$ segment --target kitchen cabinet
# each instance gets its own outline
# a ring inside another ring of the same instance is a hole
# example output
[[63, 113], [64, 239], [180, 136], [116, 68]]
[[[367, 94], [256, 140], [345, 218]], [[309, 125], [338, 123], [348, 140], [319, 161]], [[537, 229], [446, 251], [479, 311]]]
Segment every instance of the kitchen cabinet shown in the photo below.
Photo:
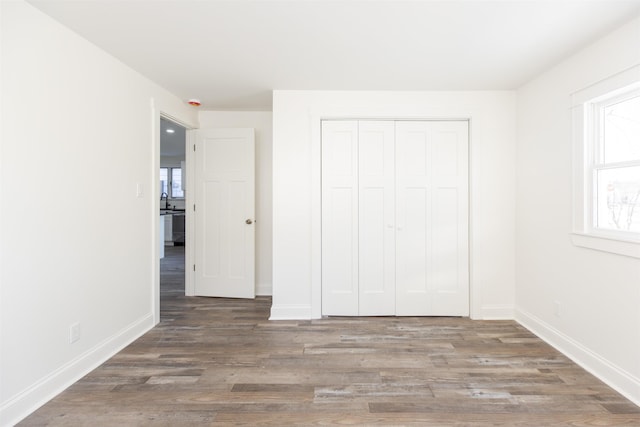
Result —
[[169, 246], [173, 245], [173, 233], [172, 229], [173, 225], [173, 215], [169, 214], [165, 214], [163, 215], [164, 219], [164, 244], [169, 245]]
[[164, 244], [165, 236], [165, 227], [164, 223], [166, 219], [166, 215], [160, 215], [159, 234], [158, 244], [159, 248], [159, 257], [160, 259], [164, 258], [165, 254], [165, 248], [164, 250], [165, 242]]

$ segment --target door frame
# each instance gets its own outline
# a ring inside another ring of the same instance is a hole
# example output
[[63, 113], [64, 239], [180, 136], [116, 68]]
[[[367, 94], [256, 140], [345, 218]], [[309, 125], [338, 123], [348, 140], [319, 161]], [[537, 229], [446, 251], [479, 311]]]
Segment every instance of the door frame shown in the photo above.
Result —
[[[151, 295], [151, 308], [154, 325], [160, 323], [160, 269], [159, 246], [160, 220], [159, 221], [160, 201], [155, 195], [160, 194], [159, 172], [160, 164], [160, 119], [164, 118], [187, 128], [186, 148], [188, 148], [189, 136], [190, 131], [199, 127], [196, 120], [191, 121], [187, 118], [179, 118], [169, 113], [170, 109], [151, 97], [151, 150], [152, 160], [149, 195], [151, 202], [151, 282], [152, 286]], [[188, 265], [191, 255], [186, 245], [185, 248], [185, 265]], [[191, 219], [188, 209], [185, 213], [186, 228]], [[185, 238], [187, 242], [193, 240], [186, 229]], [[187, 172], [191, 169], [187, 154], [186, 163]], [[185, 294], [187, 289], [187, 277], [185, 277]], [[188, 269], [185, 268], [185, 276]], [[187, 191], [189, 184], [187, 180]]]
[[194, 186], [195, 162], [195, 142], [197, 127], [191, 129], [187, 129], [186, 135], [185, 161], [187, 172], [182, 178], [186, 180], [185, 187], [185, 282], [185, 296], [195, 296], [195, 277], [193, 269], [186, 266], [192, 266], [195, 262], [195, 227], [193, 213], [195, 185]]
[[468, 195], [469, 201], [468, 210], [469, 268], [469, 315], [472, 319], [481, 317], [480, 292], [474, 279], [473, 235], [474, 233], [473, 222], [475, 206], [474, 199], [473, 137], [474, 133], [473, 122], [473, 111], [455, 111], [427, 116], [421, 115], [396, 115], [392, 112], [379, 115], [355, 112], [345, 112], [341, 113], [316, 111], [311, 111], [309, 115], [310, 119], [311, 149], [311, 172], [312, 176], [311, 211], [311, 318], [322, 318], [322, 238], [321, 234], [322, 224], [322, 204], [321, 155], [322, 142], [321, 121], [326, 120], [369, 120], [420, 121], [467, 121], [469, 125], [468, 144], [469, 155], [468, 160]]

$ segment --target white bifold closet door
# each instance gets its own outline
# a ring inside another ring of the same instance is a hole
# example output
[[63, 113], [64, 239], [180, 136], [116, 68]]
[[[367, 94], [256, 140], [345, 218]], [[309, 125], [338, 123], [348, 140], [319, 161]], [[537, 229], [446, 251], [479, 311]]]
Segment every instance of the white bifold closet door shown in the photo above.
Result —
[[322, 121], [322, 314], [327, 315], [428, 315], [465, 316], [469, 315], [468, 246], [468, 121]]

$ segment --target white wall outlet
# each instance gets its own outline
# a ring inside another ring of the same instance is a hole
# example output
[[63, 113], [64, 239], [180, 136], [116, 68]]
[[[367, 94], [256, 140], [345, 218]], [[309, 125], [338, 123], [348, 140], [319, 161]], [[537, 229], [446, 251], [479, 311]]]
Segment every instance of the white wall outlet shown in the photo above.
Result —
[[561, 317], [561, 303], [558, 301], [554, 301], [554, 313], [556, 317]]
[[69, 343], [71, 344], [79, 340], [80, 338], [80, 324], [77, 322], [71, 325], [70, 324], [69, 333]]

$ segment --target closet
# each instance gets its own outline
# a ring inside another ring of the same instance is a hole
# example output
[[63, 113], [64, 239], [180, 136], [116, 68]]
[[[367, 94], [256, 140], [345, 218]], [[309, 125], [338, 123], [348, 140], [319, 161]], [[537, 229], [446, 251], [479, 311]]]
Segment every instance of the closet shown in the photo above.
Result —
[[469, 316], [468, 195], [468, 121], [323, 120], [321, 129], [322, 169], [322, 315], [370, 316], [391, 315], [404, 316]]

